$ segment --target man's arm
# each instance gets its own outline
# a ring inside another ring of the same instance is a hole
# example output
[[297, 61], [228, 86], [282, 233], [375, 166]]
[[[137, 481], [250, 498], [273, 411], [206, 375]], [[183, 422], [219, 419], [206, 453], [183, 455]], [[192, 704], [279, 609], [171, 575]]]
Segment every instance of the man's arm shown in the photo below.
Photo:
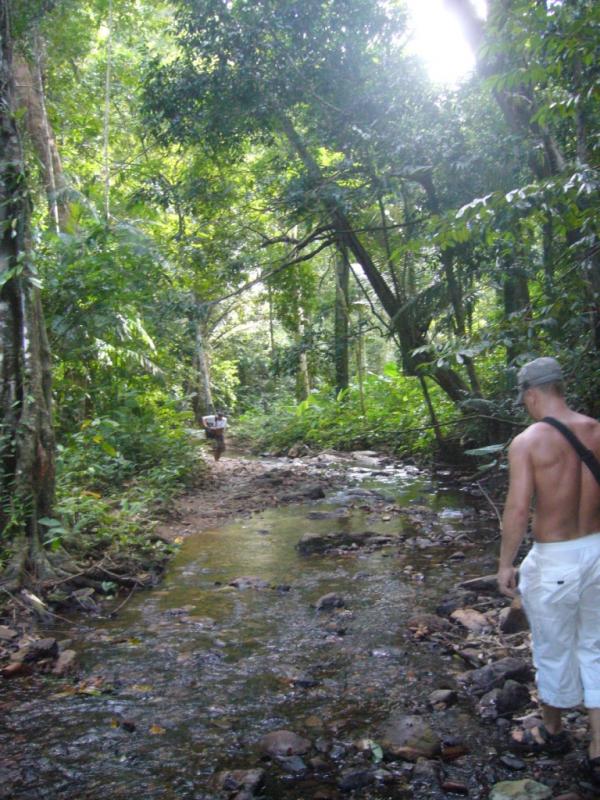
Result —
[[502, 520], [502, 535], [500, 556], [497, 577], [499, 589], [502, 593], [511, 597], [516, 596], [517, 580], [516, 582], [517, 570], [513, 565], [520, 545], [527, 530], [530, 508], [534, 490], [533, 470], [526, 441], [522, 433], [512, 441], [509, 450], [509, 487]]

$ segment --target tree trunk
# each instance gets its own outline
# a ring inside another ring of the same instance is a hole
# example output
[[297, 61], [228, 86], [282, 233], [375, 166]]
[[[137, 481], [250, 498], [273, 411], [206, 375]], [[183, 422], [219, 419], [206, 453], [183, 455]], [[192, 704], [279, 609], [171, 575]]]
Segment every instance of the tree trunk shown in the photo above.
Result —
[[[504, 255], [501, 266], [503, 278], [503, 289], [504, 315], [507, 320], [512, 314], [518, 314], [522, 317], [527, 317], [529, 313], [530, 299], [527, 277], [521, 269], [515, 265], [510, 257]], [[521, 343], [515, 342], [507, 348], [507, 362], [510, 366], [516, 357], [522, 352]]]
[[305, 327], [305, 322], [301, 315], [298, 327], [297, 339], [298, 357], [298, 368], [296, 386], [297, 384], [297, 397], [300, 401], [305, 400], [309, 397], [311, 389], [309, 368], [308, 363], [308, 358], [304, 341]]
[[341, 392], [347, 389], [349, 384], [349, 312], [349, 266], [347, 253], [343, 252], [338, 254], [336, 261], [336, 291], [334, 345], [335, 355], [335, 373], [336, 397]]
[[67, 185], [53, 131], [47, 112], [42, 65], [42, 47], [39, 36], [34, 36], [35, 62], [31, 65], [21, 53], [15, 53], [13, 65], [15, 80], [17, 106], [26, 109], [25, 119], [28, 133], [41, 166], [43, 183], [48, 203], [50, 219], [57, 232], [66, 230], [70, 220], [70, 212], [67, 200]]
[[0, 0], [0, 416], [0, 525], [12, 546], [14, 555], [3, 576], [5, 584], [18, 587], [48, 578], [52, 571], [43, 549], [39, 519], [52, 513], [55, 474], [55, 446], [51, 415], [50, 358], [38, 287], [29, 260], [29, 209], [22, 148], [15, 122], [13, 67], [7, 1]]
[[203, 416], [214, 411], [214, 405], [211, 386], [209, 358], [206, 347], [206, 335], [205, 326], [203, 320], [199, 319], [196, 323], [194, 360], [196, 387], [196, 392], [193, 403], [193, 410], [196, 423], [200, 425]]

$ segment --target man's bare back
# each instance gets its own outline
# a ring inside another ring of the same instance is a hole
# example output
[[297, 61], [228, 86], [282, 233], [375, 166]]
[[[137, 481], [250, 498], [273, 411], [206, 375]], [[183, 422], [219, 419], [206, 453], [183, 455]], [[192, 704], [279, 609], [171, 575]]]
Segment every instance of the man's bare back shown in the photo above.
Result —
[[[535, 508], [532, 521], [532, 529], [535, 540], [540, 542], [563, 541], [600, 531], [600, 487], [594, 477], [562, 434], [548, 424], [540, 421], [533, 424], [515, 439], [511, 446], [517, 459], [527, 459], [526, 471], [531, 471], [535, 501]], [[600, 459], [600, 424], [593, 419], [570, 410], [555, 417], [571, 429], [584, 445]]]

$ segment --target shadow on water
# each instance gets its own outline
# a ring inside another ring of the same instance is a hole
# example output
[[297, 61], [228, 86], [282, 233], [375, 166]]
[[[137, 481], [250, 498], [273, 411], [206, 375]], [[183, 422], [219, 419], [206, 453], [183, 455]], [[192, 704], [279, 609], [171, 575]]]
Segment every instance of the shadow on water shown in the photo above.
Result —
[[[310, 519], [307, 514], [315, 509], [332, 512], [345, 508], [343, 492], [320, 502], [276, 509], [186, 539], [159, 589], [135, 596], [115, 619], [86, 620], [72, 635], [82, 666], [82, 681], [76, 687], [51, 679], [35, 688], [10, 684], [4, 708], [9, 708], [0, 732], [0, 743], [5, 754], [0, 769], [13, 768], [17, 752], [20, 758], [19, 777], [11, 780], [10, 798], [114, 798], [135, 795], [151, 800], [217, 797], [211, 783], [217, 770], [263, 766], [256, 745], [262, 735], [283, 727], [307, 737], [328, 759], [322, 776], [300, 776], [267, 764], [268, 780], [262, 796], [272, 798], [311, 798], [329, 780], [334, 786], [336, 756], [341, 765], [351, 743], [361, 737], [374, 738], [377, 725], [395, 708], [430, 715], [439, 731], [452, 735], [458, 730], [474, 750], [484, 750], [481, 728], [466, 707], [457, 706], [438, 714], [428, 709], [427, 696], [433, 690], [448, 685], [463, 667], [434, 642], [414, 643], [405, 625], [416, 610], [432, 611], [442, 595], [462, 579], [491, 570], [493, 553], [462, 561], [448, 559], [456, 544], [421, 550], [409, 546], [413, 532], [403, 516], [374, 515], [367, 509], [353, 508], [345, 518]], [[349, 482], [384, 492], [393, 503], [432, 506], [449, 534], [491, 538], [489, 517], [479, 517], [473, 499], [436, 486], [418, 470], [389, 467], [373, 475], [373, 469], [353, 470]], [[301, 556], [295, 546], [304, 532], [365, 531], [402, 532], [408, 537], [406, 545], [323, 556]], [[414, 797], [400, 786], [365, 789], [358, 797], [395, 798]], [[330, 591], [344, 596], [346, 606], [333, 612], [316, 611], [316, 600]], [[240, 577], [259, 579], [259, 587], [235, 588], [229, 582]]]

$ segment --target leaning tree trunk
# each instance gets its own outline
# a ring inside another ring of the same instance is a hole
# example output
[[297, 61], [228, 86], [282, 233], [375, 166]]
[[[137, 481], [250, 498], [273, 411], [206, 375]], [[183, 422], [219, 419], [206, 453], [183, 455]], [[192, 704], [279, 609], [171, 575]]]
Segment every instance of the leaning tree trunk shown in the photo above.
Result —
[[343, 252], [336, 255], [336, 291], [334, 337], [334, 348], [336, 396], [341, 392], [347, 389], [349, 385], [349, 268], [347, 252]]
[[0, 0], [0, 493], [0, 525], [14, 554], [3, 576], [3, 585], [16, 588], [41, 581], [54, 575], [43, 549], [39, 519], [51, 514], [54, 490], [55, 449], [51, 417], [50, 358], [37, 282], [30, 263], [28, 235], [29, 209], [22, 148], [13, 112], [14, 92], [8, 2]]

